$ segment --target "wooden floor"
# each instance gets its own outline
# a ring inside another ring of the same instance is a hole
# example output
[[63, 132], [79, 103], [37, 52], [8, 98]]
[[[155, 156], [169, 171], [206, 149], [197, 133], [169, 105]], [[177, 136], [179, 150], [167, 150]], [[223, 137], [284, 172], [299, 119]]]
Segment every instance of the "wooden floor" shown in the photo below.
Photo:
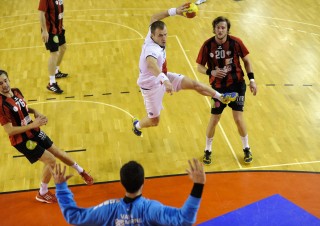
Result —
[[[143, 130], [144, 138], [136, 137], [131, 130], [131, 120], [133, 116], [141, 117], [145, 115], [143, 101], [136, 82], [138, 75], [138, 61], [142, 44], [147, 31], [150, 17], [153, 13], [173, 7], [183, 3], [178, 1], [113, 1], [91, 0], [65, 1], [65, 23], [68, 48], [61, 67], [62, 71], [70, 74], [68, 78], [59, 80], [59, 85], [66, 91], [61, 95], [54, 95], [45, 89], [48, 82], [47, 67], [48, 54], [41, 41], [37, 1], [11, 0], [0, 5], [1, 14], [0, 21], [0, 68], [8, 70], [12, 87], [20, 87], [30, 105], [49, 117], [49, 123], [43, 128], [56, 145], [67, 151], [78, 163], [91, 172], [97, 183], [119, 180], [119, 169], [123, 163], [133, 159], [143, 163], [147, 177], [184, 174], [188, 159], [194, 157], [201, 158], [204, 149], [206, 127], [210, 116], [209, 99], [190, 91], [183, 91], [164, 98], [164, 109], [161, 114], [161, 122], [158, 127]], [[320, 109], [319, 105], [320, 83], [319, 76], [320, 54], [320, 6], [318, 0], [286, 1], [267, 0], [263, 1], [246, 0], [240, 1], [207, 0], [205, 4], [199, 5], [199, 15], [193, 19], [178, 17], [164, 19], [168, 27], [167, 55], [169, 71], [179, 72], [207, 84], [207, 77], [196, 72], [196, 58], [200, 47], [205, 40], [212, 36], [211, 21], [221, 15], [228, 17], [232, 22], [231, 33], [241, 38], [248, 47], [259, 91], [256, 97], [247, 92], [245, 111], [250, 145], [254, 154], [254, 162], [248, 166], [242, 163], [242, 145], [229, 109], [224, 112], [214, 140], [214, 164], [205, 168], [207, 172], [255, 170], [272, 170], [320, 172]], [[42, 166], [40, 162], [32, 165], [10, 146], [4, 130], [0, 128], [0, 192], [11, 192], [38, 188]], [[70, 180], [70, 185], [83, 184], [80, 177], [75, 177]]]

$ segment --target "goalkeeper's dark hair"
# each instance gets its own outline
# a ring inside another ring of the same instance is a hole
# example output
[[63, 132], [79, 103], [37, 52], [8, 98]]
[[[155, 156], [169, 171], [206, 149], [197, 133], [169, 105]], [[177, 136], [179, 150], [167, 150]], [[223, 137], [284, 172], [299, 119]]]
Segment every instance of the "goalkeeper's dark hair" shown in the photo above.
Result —
[[135, 161], [129, 161], [129, 162], [125, 164], [121, 167], [120, 174], [120, 180], [122, 185], [123, 185], [127, 192], [132, 193], [134, 193], [138, 191], [143, 184], [144, 182], [144, 170], [141, 164], [140, 164]]

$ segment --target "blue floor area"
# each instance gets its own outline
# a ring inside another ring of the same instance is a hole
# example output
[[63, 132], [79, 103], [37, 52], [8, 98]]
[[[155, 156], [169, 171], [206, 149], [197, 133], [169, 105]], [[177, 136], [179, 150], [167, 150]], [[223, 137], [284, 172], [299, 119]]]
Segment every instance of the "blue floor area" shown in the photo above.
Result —
[[251, 204], [221, 216], [212, 219], [203, 223], [199, 224], [199, 226], [320, 226], [320, 220], [306, 211], [288, 200], [277, 194]]

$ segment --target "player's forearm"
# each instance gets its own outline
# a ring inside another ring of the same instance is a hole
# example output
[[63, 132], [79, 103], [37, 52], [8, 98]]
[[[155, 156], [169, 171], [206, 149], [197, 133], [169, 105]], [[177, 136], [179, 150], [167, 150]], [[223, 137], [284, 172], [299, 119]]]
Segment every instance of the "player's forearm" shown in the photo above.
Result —
[[47, 31], [46, 23], [45, 12], [41, 11], [40, 12], [39, 16], [40, 22], [40, 23], [42, 31]]
[[201, 74], [206, 74], [207, 68], [204, 66], [200, 64], [198, 64], [197, 67], [198, 72], [203, 73]]
[[11, 136], [23, 133], [29, 130], [36, 128], [37, 126], [34, 125], [34, 123], [31, 123], [25, 126], [13, 126], [11, 125], [13, 124], [9, 123], [5, 125], [4, 126], [5, 132], [10, 136]]
[[156, 21], [158, 21], [170, 16], [168, 12], [169, 11], [162, 11], [164, 12], [157, 13], [153, 15], [152, 15], [150, 23], [151, 24]]

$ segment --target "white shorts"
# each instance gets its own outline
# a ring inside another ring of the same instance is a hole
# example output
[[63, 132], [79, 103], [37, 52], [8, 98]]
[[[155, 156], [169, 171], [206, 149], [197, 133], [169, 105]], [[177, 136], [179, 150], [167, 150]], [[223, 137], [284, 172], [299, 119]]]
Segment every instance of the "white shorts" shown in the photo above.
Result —
[[[166, 90], [164, 85], [160, 85], [157, 87], [153, 88], [149, 90], [141, 89], [141, 92], [144, 99], [144, 102], [148, 117], [149, 118], [155, 118], [159, 116], [160, 116], [160, 112], [163, 108], [162, 102], [164, 94], [165, 94]], [[181, 82], [184, 77], [183, 75], [175, 73], [169, 72], [168, 71], [167, 75], [173, 87], [173, 92], [177, 92], [182, 89], [181, 88]]]

